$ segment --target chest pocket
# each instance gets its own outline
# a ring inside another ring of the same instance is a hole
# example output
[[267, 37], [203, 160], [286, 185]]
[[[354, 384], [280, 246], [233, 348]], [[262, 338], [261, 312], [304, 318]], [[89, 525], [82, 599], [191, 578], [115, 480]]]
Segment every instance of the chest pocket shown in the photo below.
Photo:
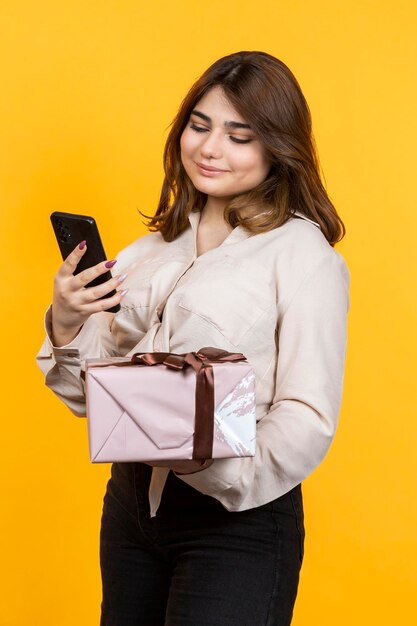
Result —
[[275, 294], [273, 288], [262, 275], [262, 268], [250, 262], [226, 258], [211, 261], [204, 269], [198, 266], [189, 271], [185, 283], [178, 287], [178, 306], [194, 314], [199, 316], [212, 325], [234, 345], [239, 345], [245, 336], [263, 315], [275, 302]]

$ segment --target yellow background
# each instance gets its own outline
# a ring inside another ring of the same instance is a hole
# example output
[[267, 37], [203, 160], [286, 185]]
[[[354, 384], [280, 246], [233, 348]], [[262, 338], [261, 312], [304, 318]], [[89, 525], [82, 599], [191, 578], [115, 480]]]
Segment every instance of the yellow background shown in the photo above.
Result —
[[91, 626], [98, 623], [101, 594], [98, 558], [98, 534], [103, 494], [110, 467], [89, 464], [85, 419], [77, 420], [45, 386], [33, 359], [43, 340], [43, 314], [51, 298], [53, 276], [61, 262], [48, 217], [54, 209], [95, 215], [109, 258], [145, 231], [136, 209], [154, 212], [162, 179], [161, 155], [168, 126], [190, 84], [216, 58], [241, 49], [264, 50], [282, 59], [295, 73], [311, 107], [316, 138], [329, 193], [345, 221], [348, 234], [340, 247], [352, 274], [349, 344], [344, 398], [337, 438], [323, 464], [303, 483], [307, 531], [305, 554], [293, 626], [405, 625], [414, 623], [417, 586], [416, 441], [415, 377], [417, 308], [415, 271], [417, 215], [415, 208], [416, 130], [416, 9], [413, 0], [336, 2], [219, 0], [146, 3], [132, 0], [3, 0], [0, 6], [0, 150], [2, 391], [0, 624], [10, 626]]

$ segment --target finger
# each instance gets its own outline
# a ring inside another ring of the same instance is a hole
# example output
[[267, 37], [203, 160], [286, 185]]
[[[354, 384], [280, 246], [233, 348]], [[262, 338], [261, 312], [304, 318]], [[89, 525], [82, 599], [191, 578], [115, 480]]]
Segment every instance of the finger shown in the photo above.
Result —
[[84, 255], [87, 249], [86, 241], [84, 240], [78, 244], [66, 258], [60, 268], [58, 273], [65, 277], [73, 275], [79, 262]]
[[79, 289], [82, 287], [84, 287], [101, 275], [109, 271], [116, 264], [117, 260], [105, 260], [78, 273], [75, 277], [73, 285], [73, 289]]
[[127, 277], [127, 273], [115, 276], [101, 284], [83, 289], [82, 292], [82, 302], [86, 303], [90, 303], [105, 296], [114, 290], [121, 286], [121, 285]]
[[120, 303], [125, 296], [129, 289], [127, 289], [117, 291], [115, 295], [110, 297], [97, 300], [92, 303], [88, 304], [83, 304], [82, 307], [83, 314], [88, 315], [88, 316], [95, 313], [104, 311], [115, 306]]

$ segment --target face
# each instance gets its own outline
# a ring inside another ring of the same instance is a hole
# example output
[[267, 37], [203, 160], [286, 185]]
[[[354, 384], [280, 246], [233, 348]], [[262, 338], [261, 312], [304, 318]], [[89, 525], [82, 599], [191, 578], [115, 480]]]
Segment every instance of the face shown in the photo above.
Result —
[[221, 88], [216, 86], [209, 91], [196, 105], [185, 128], [181, 137], [181, 157], [184, 168], [195, 187], [201, 192], [212, 197], [228, 199], [254, 188], [267, 177], [270, 166], [263, 147], [253, 131], [226, 98]]

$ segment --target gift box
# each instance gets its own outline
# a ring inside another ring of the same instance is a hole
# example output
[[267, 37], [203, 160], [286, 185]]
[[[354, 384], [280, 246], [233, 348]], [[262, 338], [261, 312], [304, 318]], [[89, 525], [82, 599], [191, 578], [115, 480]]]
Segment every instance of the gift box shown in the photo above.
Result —
[[86, 360], [85, 379], [90, 458], [93, 463], [116, 462], [200, 459], [255, 456], [256, 427], [255, 376], [252, 368], [243, 355], [209, 347], [195, 352], [180, 354], [156, 352], [135, 354], [131, 357], [121, 357]]

